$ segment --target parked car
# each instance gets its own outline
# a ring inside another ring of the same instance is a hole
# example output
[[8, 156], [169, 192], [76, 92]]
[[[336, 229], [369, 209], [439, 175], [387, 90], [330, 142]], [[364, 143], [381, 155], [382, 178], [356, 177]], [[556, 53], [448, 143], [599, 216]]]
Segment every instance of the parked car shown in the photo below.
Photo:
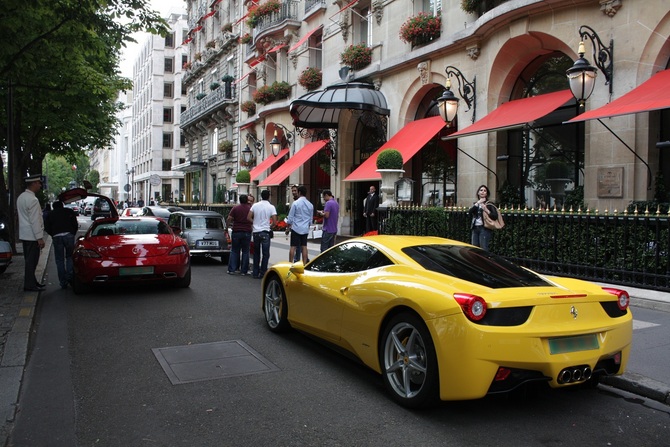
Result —
[[167, 221], [171, 213], [175, 211], [180, 211], [184, 209], [176, 206], [162, 207], [164, 206], [143, 206], [141, 216], [155, 216], [163, 219]]
[[117, 218], [100, 218], [94, 222], [83, 237], [77, 240], [73, 255], [74, 274], [73, 289], [76, 294], [81, 294], [91, 287], [117, 284], [160, 283], [172, 282], [178, 287], [189, 287], [191, 280], [190, 260], [188, 247], [183, 239], [177, 236], [165, 222], [154, 217]]
[[122, 217], [130, 217], [141, 216], [142, 214], [143, 209], [139, 207], [129, 207], [124, 209], [123, 209], [120, 215]]
[[113, 203], [108, 203], [105, 199], [98, 197], [93, 203], [91, 214], [91, 220], [95, 220], [100, 217], [111, 217], [111, 209], [115, 207]]
[[345, 241], [324, 252], [307, 264], [283, 262], [272, 265], [262, 281], [262, 307], [269, 330], [278, 332], [292, 328], [308, 333], [352, 354], [381, 375], [387, 391], [396, 402], [407, 407], [421, 407], [440, 400], [476, 399], [491, 393], [507, 392], [528, 383], [541, 382], [555, 388], [597, 382], [600, 376], [623, 374], [629, 357], [632, 338], [632, 319], [627, 292], [575, 279], [543, 276], [481, 249], [458, 241], [432, 237], [408, 236], [372, 236]]
[[64, 205], [66, 207], [72, 209], [78, 216], [80, 213], [80, 209], [79, 204], [75, 202], [76, 203], [71, 203]]
[[223, 263], [227, 265], [230, 254], [230, 242], [225, 220], [222, 215], [213, 211], [184, 210], [173, 212], [170, 216], [168, 222], [175, 232], [187, 241], [192, 256], [220, 257]]

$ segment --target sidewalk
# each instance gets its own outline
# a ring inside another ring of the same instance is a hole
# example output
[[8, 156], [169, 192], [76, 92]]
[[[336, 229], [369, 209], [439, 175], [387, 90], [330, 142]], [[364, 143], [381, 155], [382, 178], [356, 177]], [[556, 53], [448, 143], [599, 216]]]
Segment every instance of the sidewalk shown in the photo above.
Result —
[[[14, 419], [28, 353], [29, 340], [39, 292], [23, 292], [24, 260], [20, 243], [17, 248], [19, 252], [5, 273], [0, 275], [0, 439], [0, 446], [4, 446]], [[631, 361], [628, 366], [628, 371], [621, 376], [606, 378], [601, 383], [670, 405], [670, 378], [660, 365], [650, 365], [652, 369], [658, 366], [658, 371], [654, 370], [653, 379], [643, 375]], [[663, 311], [670, 313], [670, 294], [643, 289], [625, 288], [630, 294], [634, 315], [636, 307]], [[280, 236], [273, 239], [271, 250], [271, 264], [288, 259], [289, 242]], [[37, 270], [38, 279], [43, 278], [52, 244], [49, 238], [42, 252]], [[320, 252], [320, 240], [308, 241], [308, 251], [311, 259]], [[663, 358], [670, 358], [670, 345], [665, 344], [666, 353]], [[54, 287], [53, 280], [47, 287]], [[665, 330], [670, 332], [670, 323]]]

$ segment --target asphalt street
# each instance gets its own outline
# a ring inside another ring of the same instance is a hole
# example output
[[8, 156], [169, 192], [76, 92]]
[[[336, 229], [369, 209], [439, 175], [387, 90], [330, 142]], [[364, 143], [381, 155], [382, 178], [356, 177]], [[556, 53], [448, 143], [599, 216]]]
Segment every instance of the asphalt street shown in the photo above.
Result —
[[[0, 416], [3, 422], [0, 440], [0, 445], [5, 445], [4, 441], [14, 425], [21, 387], [32, 383], [30, 374], [25, 374], [31, 340], [35, 344], [39, 336], [42, 348], [57, 352], [65, 348], [61, 345], [48, 345], [52, 341], [62, 339], [66, 317], [57, 313], [63, 311], [56, 307], [52, 309], [58, 317], [55, 324], [40, 327], [40, 331], [35, 331], [34, 319], [40, 296], [34, 292], [22, 292], [23, 259], [20, 253], [6, 272], [0, 276], [0, 364]], [[633, 312], [635, 318], [633, 348], [627, 371], [623, 376], [607, 379], [606, 385], [622, 389], [639, 396], [666, 404], [670, 404], [670, 332], [670, 326], [667, 322], [667, 313], [670, 309], [670, 294], [634, 289], [628, 289], [632, 296]], [[41, 384], [45, 388], [44, 392], [58, 390], [63, 393], [62, 399], [54, 399], [61, 405], [41, 407], [32, 413], [35, 423], [39, 423], [40, 413], [59, 412], [74, 417], [74, 410], [69, 399], [72, 387], [65, 363], [62, 368], [55, 368], [51, 383]], [[281, 236], [273, 240], [271, 262], [283, 261], [288, 257], [288, 243]], [[49, 243], [41, 256], [37, 277], [44, 275], [53, 259], [49, 257]], [[60, 434], [54, 432], [55, 445], [75, 445], [68, 430]], [[59, 287], [54, 273], [46, 276], [49, 285], [47, 290]], [[310, 242], [309, 246], [310, 258], [319, 252], [318, 244]], [[31, 362], [39, 362], [39, 353], [32, 352]], [[59, 361], [66, 362], [70, 360], [64, 354]], [[51, 307], [57, 303], [42, 303]]]

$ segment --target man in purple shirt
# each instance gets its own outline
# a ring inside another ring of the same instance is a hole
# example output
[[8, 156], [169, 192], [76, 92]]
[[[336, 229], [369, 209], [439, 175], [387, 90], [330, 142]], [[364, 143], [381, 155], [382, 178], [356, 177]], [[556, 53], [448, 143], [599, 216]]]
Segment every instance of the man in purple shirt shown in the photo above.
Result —
[[333, 246], [336, 242], [336, 238], [339, 212], [339, 205], [330, 190], [323, 190], [322, 195], [325, 203], [324, 210], [318, 213], [324, 217], [323, 222], [321, 244], [320, 248], [322, 252]]
[[[240, 274], [244, 275], [248, 274], [249, 268], [249, 259], [252, 230], [252, 222], [248, 221], [248, 217], [251, 207], [248, 203], [248, 196], [243, 194], [239, 196], [239, 204], [232, 208], [227, 219], [228, 227], [232, 226], [231, 249], [228, 266], [228, 274], [235, 274], [239, 266]], [[241, 255], [241, 265], [240, 262], [240, 253]]]

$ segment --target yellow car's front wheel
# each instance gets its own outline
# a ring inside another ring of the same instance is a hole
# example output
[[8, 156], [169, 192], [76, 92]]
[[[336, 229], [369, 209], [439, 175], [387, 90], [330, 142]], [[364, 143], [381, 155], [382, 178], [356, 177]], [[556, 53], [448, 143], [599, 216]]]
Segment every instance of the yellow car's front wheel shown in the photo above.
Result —
[[263, 297], [263, 307], [267, 325], [272, 332], [282, 332], [290, 327], [287, 317], [288, 315], [288, 309], [285, 292], [280, 279], [276, 274], [271, 274], [265, 282]]
[[410, 312], [395, 315], [384, 328], [381, 340], [380, 359], [383, 379], [387, 389], [394, 400], [404, 406], [413, 408], [427, 406], [437, 401], [439, 384], [437, 363], [434, 345], [427, 327], [420, 317]]

